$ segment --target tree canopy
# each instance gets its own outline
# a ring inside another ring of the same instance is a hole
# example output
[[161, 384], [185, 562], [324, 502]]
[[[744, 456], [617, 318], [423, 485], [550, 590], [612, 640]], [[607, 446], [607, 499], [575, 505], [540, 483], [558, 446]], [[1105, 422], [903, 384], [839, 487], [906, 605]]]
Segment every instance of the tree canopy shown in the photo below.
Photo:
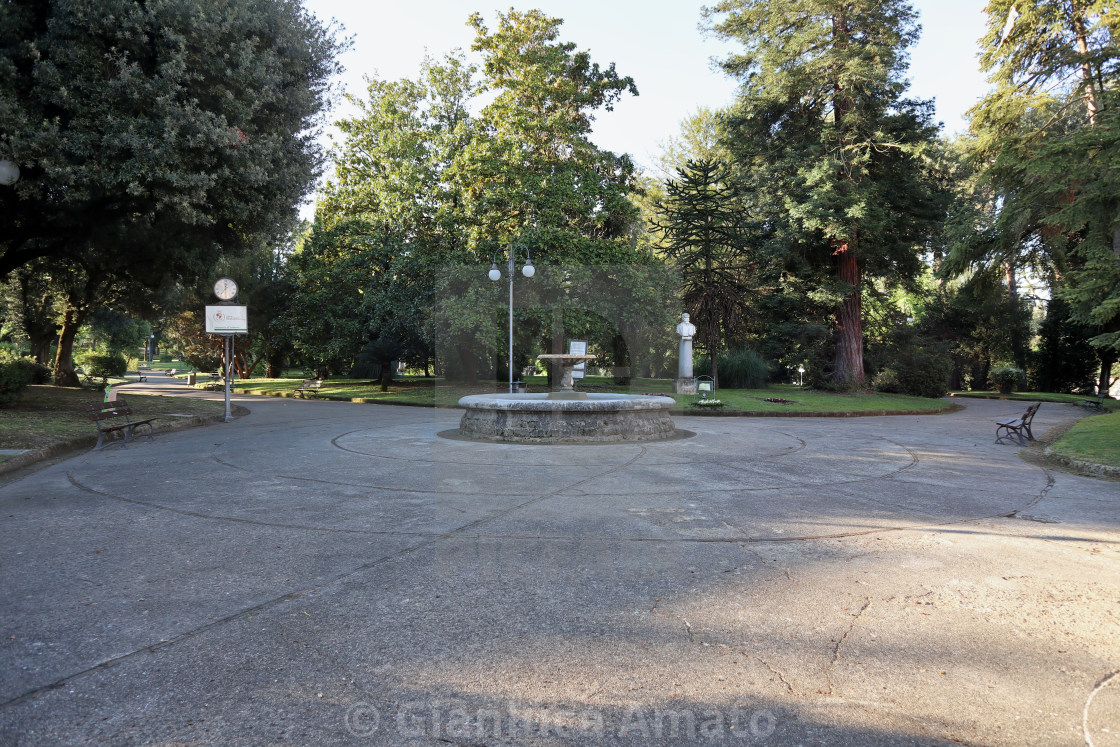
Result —
[[743, 45], [743, 50], [724, 59], [723, 68], [741, 81], [740, 93], [727, 121], [727, 145], [743, 179], [757, 186], [756, 193], [770, 196], [769, 203], [759, 205], [766, 219], [782, 226], [775, 232], [794, 270], [811, 273], [814, 292], [831, 296], [836, 307], [833, 382], [861, 386], [864, 382], [861, 295], [868, 277], [912, 279], [921, 268], [918, 251], [938, 212], [924, 171], [923, 152], [936, 134], [929, 103], [905, 99], [907, 50], [919, 34], [914, 11], [905, 0], [868, 1], [805, 0], [787, 5], [755, 0], [723, 0], [707, 12], [717, 34]]
[[[202, 272], [223, 253], [236, 253], [257, 240], [279, 238], [291, 228], [299, 202], [311, 189], [323, 158], [314, 138], [337, 65], [335, 35], [293, 0], [11, 0], [0, 4], [0, 157], [16, 162], [22, 175], [15, 187], [0, 189], [0, 275], [41, 257], [80, 267], [95, 304], [98, 292], [114, 282], [151, 289], [168, 280]], [[55, 372], [65, 374], [70, 354], [67, 350]]]

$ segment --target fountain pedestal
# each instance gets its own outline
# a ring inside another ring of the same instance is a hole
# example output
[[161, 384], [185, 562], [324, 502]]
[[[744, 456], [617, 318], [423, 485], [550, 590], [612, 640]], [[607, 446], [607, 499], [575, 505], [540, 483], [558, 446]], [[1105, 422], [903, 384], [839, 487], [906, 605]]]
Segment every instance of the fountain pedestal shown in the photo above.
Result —
[[582, 354], [543, 354], [537, 356], [538, 360], [543, 360], [553, 365], [554, 375], [559, 374], [560, 383], [558, 388], [554, 388], [548, 395], [549, 400], [587, 400], [587, 394], [575, 391], [574, 384], [573, 369], [581, 363], [592, 360], [597, 356]]

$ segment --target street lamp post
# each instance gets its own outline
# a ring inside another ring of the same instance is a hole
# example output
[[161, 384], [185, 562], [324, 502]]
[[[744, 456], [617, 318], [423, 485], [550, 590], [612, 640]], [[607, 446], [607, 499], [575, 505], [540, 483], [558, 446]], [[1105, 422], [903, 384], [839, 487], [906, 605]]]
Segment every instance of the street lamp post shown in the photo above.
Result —
[[[514, 377], [513, 368], [514, 364], [513, 353], [513, 286], [515, 259], [517, 244], [511, 243], [508, 250], [508, 263], [507, 272], [509, 280], [509, 343], [508, 354], [509, 376], [509, 393], [513, 393], [513, 385]], [[527, 247], [525, 245], [526, 262], [521, 271], [525, 278], [530, 278], [536, 273]], [[488, 274], [489, 278], [493, 281], [498, 281], [501, 277], [501, 271], [494, 260]]]

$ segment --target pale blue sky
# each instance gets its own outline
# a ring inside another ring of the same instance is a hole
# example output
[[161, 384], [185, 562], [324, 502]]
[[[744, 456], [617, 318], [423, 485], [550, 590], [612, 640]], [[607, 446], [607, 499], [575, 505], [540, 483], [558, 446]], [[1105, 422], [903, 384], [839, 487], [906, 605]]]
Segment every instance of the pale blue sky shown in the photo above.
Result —
[[[615, 63], [620, 74], [634, 77], [640, 96], [626, 96], [613, 111], [599, 113], [593, 138], [602, 148], [630, 153], [641, 166], [653, 164], [661, 143], [678, 132], [681, 119], [701, 105], [718, 107], [731, 102], [736, 84], [712, 68], [711, 59], [732, 48], [700, 32], [702, 0], [509, 0], [482, 4], [469, 0], [303, 0], [306, 7], [322, 19], [337, 18], [354, 38], [354, 48], [342, 59], [347, 69], [343, 82], [350, 93], [363, 94], [363, 75], [375, 73], [384, 78], [415, 77], [425, 51], [437, 58], [457, 47], [467, 51], [474, 36], [465, 19], [477, 9], [492, 25], [497, 10], [538, 8], [550, 15], [565, 19], [562, 37], [591, 52], [592, 59], [600, 64]], [[912, 54], [912, 96], [936, 99], [938, 115], [949, 133], [966, 129], [964, 113], [984, 93], [986, 84], [976, 62], [977, 40], [984, 32], [983, 0], [916, 0], [924, 35]], [[343, 105], [334, 116], [348, 111]]]

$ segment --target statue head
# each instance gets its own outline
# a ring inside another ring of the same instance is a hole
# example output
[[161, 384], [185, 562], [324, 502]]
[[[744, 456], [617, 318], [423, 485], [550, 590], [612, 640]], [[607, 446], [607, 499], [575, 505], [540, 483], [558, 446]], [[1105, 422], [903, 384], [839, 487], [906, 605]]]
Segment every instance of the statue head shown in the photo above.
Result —
[[686, 323], [690, 321], [690, 315], [687, 313], [682, 313], [682, 321]]

